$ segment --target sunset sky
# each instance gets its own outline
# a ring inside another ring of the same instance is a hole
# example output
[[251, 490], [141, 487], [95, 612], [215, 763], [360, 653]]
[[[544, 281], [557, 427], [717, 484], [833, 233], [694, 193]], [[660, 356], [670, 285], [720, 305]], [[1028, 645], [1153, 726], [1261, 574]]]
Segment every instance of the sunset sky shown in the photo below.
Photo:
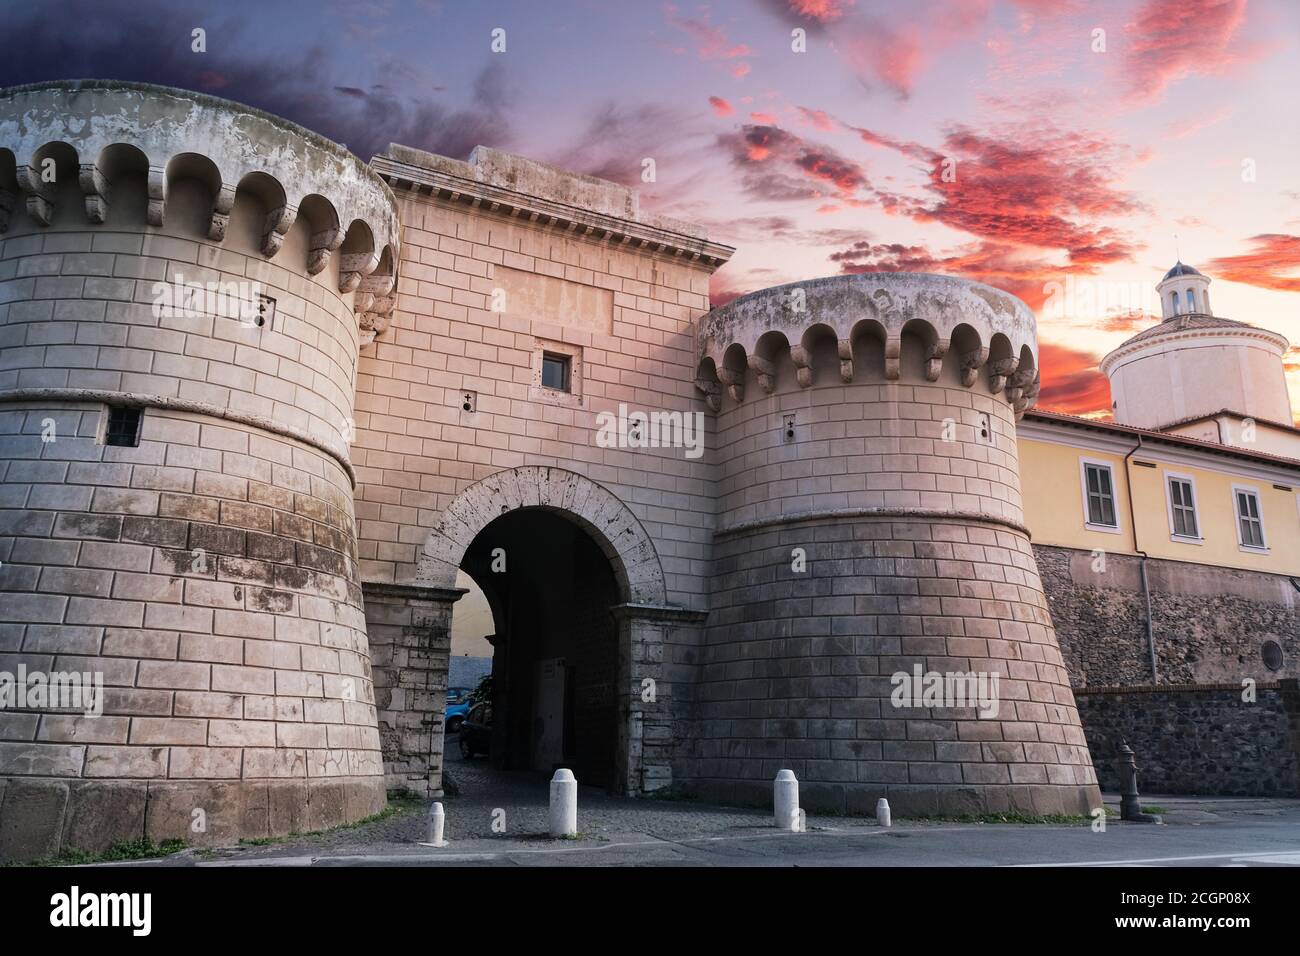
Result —
[[[2, 85], [74, 76], [142, 80], [209, 92], [276, 112], [344, 143], [364, 159], [394, 141], [462, 158], [481, 143], [640, 187], [643, 209], [706, 224], [712, 237], [739, 249], [714, 280], [715, 303], [763, 286], [843, 272], [902, 270], [960, 274], [1013, 291], [1039, 311], [1044, 387], [1039, 407], [1078, 413], [1103, 413], [1110, 403], [1096, 360], [1159, 313], [1153, 286], [1179, 256], [1215, 279], [1210, 292], [1215, 313], [1300, 337], [1300, 9], [1294, 0], [1128, 0], [1112, 3], [1047, 0], [736, 0], [710, 3], [594, 0], [421, 2], [157, 4], [73, 1], [57, 4], [9, 4]], [[1288, 355], [1294, 406], [1300, 414], [1300, 350]], [[207, 52], [191, 51], [191, 30], [206, 30]], [[639, 182], [644, 158], [655, 159], [656, 182]], [[506, 52], [490, 50], [495, 28], [505, 29]], [[793, 29], [806, 31], [806, 53], [792, 50]]]

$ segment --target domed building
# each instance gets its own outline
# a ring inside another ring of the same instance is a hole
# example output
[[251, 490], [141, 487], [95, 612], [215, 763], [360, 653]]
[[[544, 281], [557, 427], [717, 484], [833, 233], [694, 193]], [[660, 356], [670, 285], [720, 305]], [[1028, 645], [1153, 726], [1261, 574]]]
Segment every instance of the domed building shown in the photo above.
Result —
[[[1115, 422], [1162, 431], [1300, 457], [1300, 444], [1292, 424], [1292, 409], [1282, 361], [1290, 342], [1282, 335], [1247, 323], [1215, 315], [1209, 300], [1210, 278], [1179, 260], [1157, 285], [1163, 321], [1133, 336], [1104, 357], [1099, 366], [1110, 382]], [[1244, 438], [1243, 423], [1250, 420], [1257, 427]]]

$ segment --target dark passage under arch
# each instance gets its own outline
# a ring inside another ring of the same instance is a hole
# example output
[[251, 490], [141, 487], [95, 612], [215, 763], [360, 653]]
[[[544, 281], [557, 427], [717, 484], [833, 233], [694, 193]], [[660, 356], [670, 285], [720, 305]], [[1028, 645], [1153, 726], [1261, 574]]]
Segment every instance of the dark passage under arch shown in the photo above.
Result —
[[583, 785], [614, 786], [618, 737], [617, 686], [619, 667], [618, 624], [609, 609], [623, 600], [609, 560], [586, 531], [557, 513], [539, 508], [523, 508], [495, 518], [474, 538], [460, 565], [483, 590], [492, 609], [494, 622], [492, 764], [503, 769], [534, 769], [548, 773], [559, 766], [570, 767]]

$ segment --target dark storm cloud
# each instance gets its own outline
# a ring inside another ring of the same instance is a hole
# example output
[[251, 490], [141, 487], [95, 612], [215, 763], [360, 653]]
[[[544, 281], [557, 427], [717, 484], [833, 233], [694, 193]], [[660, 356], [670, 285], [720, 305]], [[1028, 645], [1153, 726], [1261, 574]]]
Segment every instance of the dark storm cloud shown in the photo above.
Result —
[[[312, 41], [310, 35], [297, 36], [294, 47], [268, 55], [253, 43], [252, 33], [236, 18], [191, 7], [70, 0], [60, 4], [57, 17], [48, 5], [14, 6], [7, 11], [5, 55], [0, 58], [0, 86], [70, 78], [112, 79], [161, 84], [221, 96], [285, 117], [344, 145], [365, 160], [392, 141], [463, 159], [476, 144], [507, 146], [512, 136], [506, 108], [510, 98], [506, 74], [497, 61], [479, 73], [470, 102], [460, 109], [421, 99], [439, 88], [405, 85], [403, 96], [382, 85], [348, 83], [347, 58]], [[201, 24], [206, 31], [207, 53], [194, 53], [191, 48], [191, 31]]]

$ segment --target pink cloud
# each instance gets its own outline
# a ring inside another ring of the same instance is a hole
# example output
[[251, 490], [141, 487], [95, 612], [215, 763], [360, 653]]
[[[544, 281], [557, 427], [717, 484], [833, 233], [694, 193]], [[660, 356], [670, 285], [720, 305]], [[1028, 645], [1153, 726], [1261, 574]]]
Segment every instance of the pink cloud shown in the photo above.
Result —
[[836, 40], [836, 44], [855, 73], [865, 79], [873, 79], [885, 85], [902, 100], [910, 96], [916, 76], [922, 66], [923, 58], [917, 29], [905, 26], [901, 31], [874, 22], [861, 24], [850, 33]]
[[665, 17], [668, 23], [690, 34], [697, 44], [696, 51], [700, 59], [730, 59], [750, 56], [754, 51], [744, 43], [731, 43], [722, 29], [709, 21], [707, 13], [703, 19], [684, 18], [675, 5], [668, 4], [665, 8]]
[[865, 168], [827, 145], [808, 140], [774, 125], [746, 125], [737, 133], [719, 136], [718, 143], [730, 153], [732, 162], [743, 171], [743, 183], [747, 192], [761, 198], [782, 200], [820, 198], [852, 203], [856, 194], [868, 186]]
[[843, 17], [846, 10], [853, 5], [854, 0], [788, 0], [788, 5], [791, 12], [799, 16], [816, 20], [822, 23], [828, 23], [838, 20]]
[[1107, 137], [1097, 134], [1057, 131], [1038, 120], [1021, 126], [980, 132], [960, 125], [947, 131], [940, 150], [896, 139], [865, 129], [853, 128], [866, 143], [897, 151], [924, 164], [928, 198], [877, 190], [875, 198], [886, 212], [897, 212], [921, 222], [939, 222], [991, 241], [1067, 251], [1073, 267], [1089, 267], [1130, 258], [1138, 245], [1110, 224], [1117, 218], [1144, 209], [1135, 198], [1115, 186], [1120, 162], [1133, 157]]
[[1211, 111], [1201, 112], [1181, 120], [1174, 121], [1166, 125], [1164, 132], [1167, 139], [1180, 139], [1188, 137], [1201, 130], [1211, 127], [1228, 118], [1231, 112], [1227, 106]]
[[734, 114], [734, 107], [726, 100], [717, 96], [709, 96], [708, 101], [717, 115], [723, 117]]
[[1147, 0], [1125, 31], [1130, 40], [1124, 63], [1129, 99], [1146, 100], [1158, 98], [1170, 84], [1194, 74], [1219, 74], [1242, 60], [1242, 53], [1234, 47], [1234, 39], [1245, 20], [1247, 0]]

